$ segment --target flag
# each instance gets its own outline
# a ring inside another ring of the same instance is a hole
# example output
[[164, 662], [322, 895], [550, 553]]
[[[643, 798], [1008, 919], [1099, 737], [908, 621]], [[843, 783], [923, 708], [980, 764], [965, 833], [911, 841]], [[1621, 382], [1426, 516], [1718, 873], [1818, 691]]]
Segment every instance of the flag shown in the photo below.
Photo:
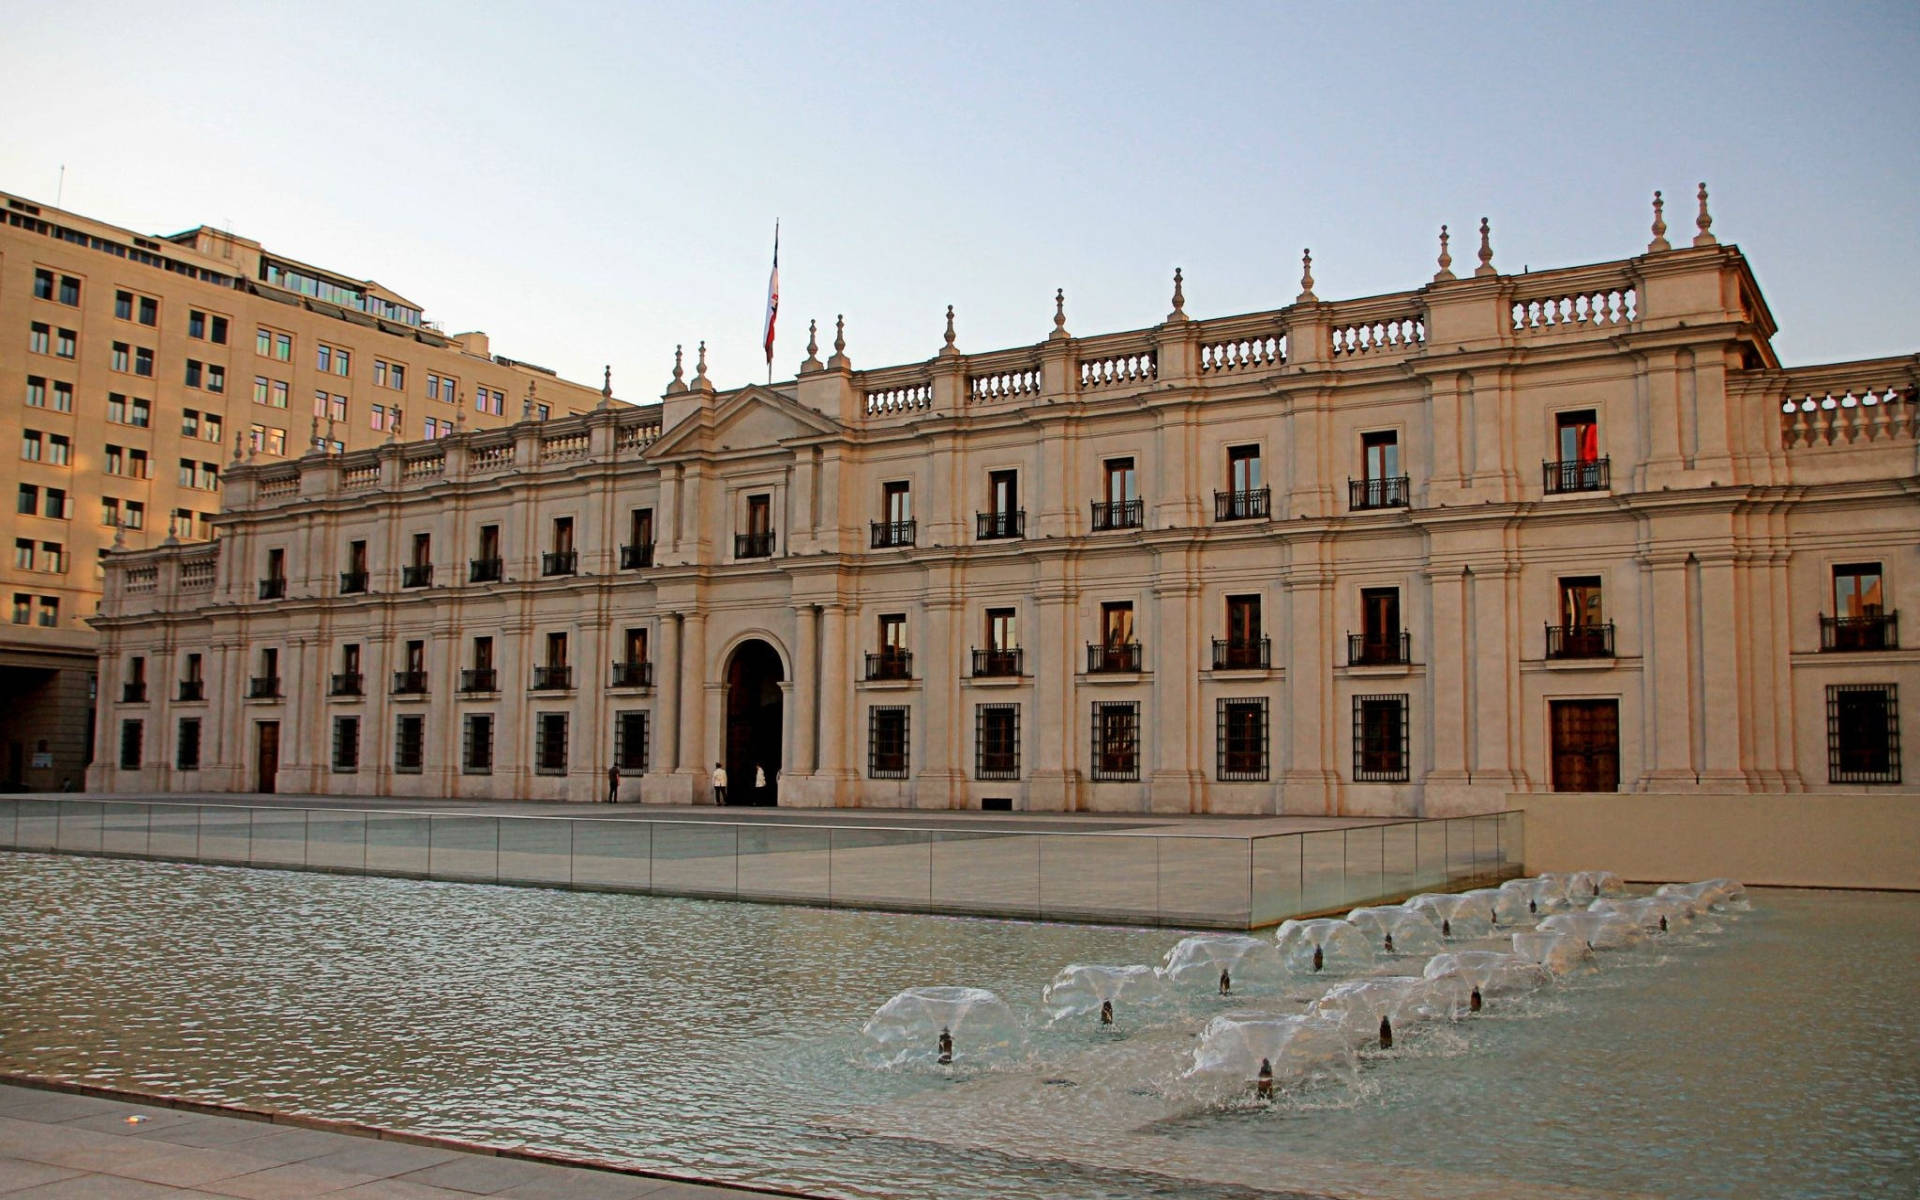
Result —
[[767, 363], [770, 370], [773, 362], [776, 320], [779, 304], [778, 250], [779, 236], [779, 225], [777, 220], [772, 269], [769, 281], [763, 332], [763, 345]]

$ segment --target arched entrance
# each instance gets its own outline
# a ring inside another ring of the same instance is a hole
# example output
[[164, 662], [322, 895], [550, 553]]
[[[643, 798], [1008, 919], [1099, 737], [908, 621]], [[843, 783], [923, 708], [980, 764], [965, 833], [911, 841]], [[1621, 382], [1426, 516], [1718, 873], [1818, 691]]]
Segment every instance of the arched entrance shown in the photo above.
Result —
[[[728, 799], [731, 804], [772, 805], [777, 802], [777, 773], [782, 760], [783, 696], [781, 685], [785, 675], [779, 654], [765, 641], [756, 639], [743, 642], [732, 654], [727, 667], [724, 719], [724, 763], [728, 778]], [[756, 767], [764, 771], [768, 785], [763, 789], [755, 787]]]

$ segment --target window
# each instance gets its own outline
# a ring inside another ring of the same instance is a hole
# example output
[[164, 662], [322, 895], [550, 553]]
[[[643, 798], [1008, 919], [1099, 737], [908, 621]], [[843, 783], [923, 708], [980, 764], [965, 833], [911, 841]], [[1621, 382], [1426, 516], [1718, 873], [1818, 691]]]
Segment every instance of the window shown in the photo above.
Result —
[[977, 537], [982, 540], [1020, 537], [1024, 535], [1024, 511], [1019, 507], [1018, 472], [1014, 470], [997, 470], [989, 473], [989, 510], [977, 516]]
[[376, 386], [386, 386], [388, 366], [383, 360], [375, 359], [373, 370], [373, 381]]
[[184, 382], [186, 386], [197, 388], [202, 387], [203, 369], [202, 363], [196, 360], [187, 360], [185, 366]]
[[1363, 479], [1350, 482], [1350, 508], [1357, 510], [1407, 506], [1409, 501], [1406, 477], [1401, 473], [1397, 431], [1379, 431], [1362, 434]]
[[46, 396], [46, 381], [44, 377], [28, 376], [27, 381], [25, 404], [30, 407], [44, 407]]
[[331, 366], [332, 348], [324, 344], [320, 344], [317, 348], [316, 355], [316, 369], [323, 374], [331, 372]]
[[442, 377], [430, 372], [426, 377], [426, 394], [428, 399], [434, 399], [450, 404], [457, 403], [456, 380], [451, 377]]
[[144, 528], [144, 514], [145, 506], [142, 502], [128, 500], [125, 505], [125, 513], [123, 523], [126, 528], [138, 530]]
[[1134, 636], [1134, 605], [1130, 602], [1109, 602], [1101, 604], [1099, 641], [1089, 646], [1088, 672], [1115, 671], [1138, 671], [1141, 667], [1140, 647]]
[[288, 405], [290, 389], [287, 381], [272, 381], [272, 394], [269, 402], [272, 407], [285, 409]]
[[175, 767], [179, 770], [198, 770], [200, 766], [201, 718], [182, 718], [178, 720], [177, 729]]
[[1872, 651], [1898, 649], [1897, 613], [1885, 611], [1883, 582], [1880, 562], [1837, 564], [1832, 568], [1834, 617], [1821, 616], [1822, 650], [1839, 651]]
[[204, 698], [203, 656], [199, 653], [190, 653], [186, 655], [179, 683], [179, 701], [197, 701]]
[[543, 712], [536, 715], [536, 773], [544, 775], [559, 775], [566, 773], [568, 756], [568, 714]]
[[250, 435], [250, 446], [256, 452], [282, 456], [285, 451], [286, 431], [280, 428], [261, 425], [256, 423], [251, 426]]
[[225, 389], [225, 367], [218, 365], [208, 365], [207, 370], [206, 391], [217, 394], [223, 394]]
[[869, 779], [904, 779], [908, 777], [909, 758], [908, 739], [910, 710], [904, 706], [869, 706]]
[[292, 337], [287, 334], [281, 333], [275, 335], [273, 357], [281, 361], [291, 361], [292, 357], [293, 345]]
[[1016, 704], [976, 705], [976, 753], [975, 778], [979, 780], [1012, 780], [1020, 778], [1020, 737], [1019, 728], [1020, 706]]
[[1094, 503], [1092, 519], [1092, 527], [1095, 531], [1139, 527], [1142, 523], [1142, 505], [1138, 498], [1135, 466], [1132, 457], [1107, 459], [1103, 464], [1103, 488], [1102, 499]]
[[373, 382], [378, 386], [390, 387], [395, 390], [405, 390], [405, 366], [396, 363], [390, 364], [377, 358], [374, 363]]
[[903, 480], [883, 483], [883, 519], [872, 524], [870, 546], [876, 548], [912, 546], [915, 542], [915, 526], [912, 516], [910, 484]]
[[139, 323], [148, 326], [157, 326], [158, 321], [157, 310], [157, 301], [150, 297], [141, 296], [139, 300]]
[[433, 440], [452, 433], [453, 427], [451, 422], [443, 422], [432, 416], [427, 416], [423, 422], [423, 435], [426, 440]]
[[69, 306], [77, 306], [80, 302], [80, 295], [81, 285], [79, 280], [73, 276], [61, 275], [59, 289], [59, 303]]
[[184, 539], [193, 536], [193, 510], [175, 508], [170, 515], [169, 532], [175, 537]]
[[205, 340], [206, 316], [203, 312], [196, 310], [189, 310], [188, 333], [189, 338], [199, 340]]
[[50, 349], [51, 328], [48, 324], [37, 322], [30, 324], [29, 349], [31, 353], [47, 354]]
[[41, 461], [43, 457], [44, 436], [41, 432], [29, 429], [23, 431], [21, 445], [21, 458], [27, 461]]
[[651, 508], [630, 510], [629, 537], [628, 543], [621, 548], [621, 569], [634, 569], [652, 566], [653, 536], [653, 513]]
[[209, 340], [216, 344], [227, 345], [229, 324], [228, 319], [222, 316], [213, 316], [210, 321], [210, 329]]
[[537, 404], [535, 415], [537, 421], [544, 422], [548, 420], [551, 414], [551, 407], [547, 404]]
[[1217, 704], [1217, 780], [1224, 782], [1266, 781], [1269, 777], [1268, 756], [1268, 700], [1262, 697], [1246, 699], [1218, 699]]
[[39, 504], [39, 489], [36, 485], [20, 484], [18, 490], [17, 513], [31, 515], [37, 513]]
[[133, 295], [129, 292], [123, 290], [115, 292], [115, 299], [114, 314], [116, 319], [131, 320], [133, 315]]
[[386, 429], [387, 411], [385, 405], [375, 404], [369, 407], [370, 419], [370, 426], [373, 430], [380, 431]]
[[37, 268], [34, 274], [34, 298], [44, 300], [52, 300], [54, 293], [54, 276], [50, 270]]
[[1561, 577], [1558, 582], [1560, 626], [1548, 628], [1547, 658], [1581, 658], [1610, 657], [1613, 653], [1611, 624], [1604, 621], [1602, 600], [1603, 580], [1598, 576]]
[[37, 626], [45, 628], [57, 627], [59, 623], [59, 598], [42, 595], [38, 599]]
[[1900, 761], [1897, 687], [1893, 684], [1839, 684], [1826, 686], [1830, 783], [1900, 783], [1902, 778]]
[[1543, 470], [1544, 491], [1551, 493], [1603, 490], [1609, 486], [1609, 460], [1599, 454], [1597, 419], [1594, 409], [1556, 413], [1556, 448], [1559, 455], [1558, 461], [1546, 464]]
[[178, 486], [190, 488], [195, 486], [196, 472], [196, 465], [193, 460], [183, 459], [178, 461]]
[[73, 384], [61, 381], [55, 381], [52, 386], [53, 410], [59, 412], [71, 412], [73, 408]]
[[141, 765], [143, 746], [144, 722], [138, 719], [126, 719], [121, 721], [119, 767], [124, 770], [138, 770]]
[[273, 340], [273, 335], [271, 331], [265, 328], [258, 328], [256, 332], [256, 353], [261, 356], [270, 356], [272, 352]]
[[1410, 636], [1401, 626], [1398, 588], [1368, 588], [1362, 590], [1360, 596], [1362, 632], [1349, 638], [1349, 664], [1362, 666], [1404, 664], [1410, 661]]
[[228, 324], [226, 317], [212, 316], [197, 310], [190, 310], [188, 334], [190, 338], [208, 340], [216, 344], [226, 344]]
[[1226, 640], [1215, 644], [1214, 669], [1259, 669], [1269, 666], [1268, 642], [1261, 633], [1261, 596], [1255, 595], [1231, 595], [1226, 597]]
[[773, 537], [771, 529], [771, 496], [766, 494], [756, 494], [747, 496], [747, 527], [745, 533], [736, 535], [735, 558], [762, 557], [772, 555]]
[[501, 417], [504, 413], [504, 392], [481, 387], [476, 389], [476, 411]]
[[546, 663], [549, 667], [562, 668], [568, 666], [568, 634], [564, 632], [549, 632], [546, 641]]
[[154, 373], [154, 352], [148, 348], [135, 348], [134, 372], [137, 376], [152, 377]]
[[988, 649], [996, 651], [1011, 651], [1019, 648], [1017, 628], [1017, 610], [1010, 608], [987, 609], [986, 619]]
[[643, 774], [648, 770], [649, 748], [648, 713], [644, 711], [623, 711], [616, 714], [614, 749], [614, 763], [623, 772]]
[[431, 533], [414, 533], [412, 537], [410, 557], [402, 572], [402, 583], [404, 587], [423, 587], [431, 585], [432, 567]]
[[40, 569], [50, 573], [65, 573], [68, 565], [63, 543], [42, 541], [40, 545]]
[[128, 372], [131, 367], [131, 345], [123, 342], [114, 342], [111, 347], [110, 360], [111, 369], [117, 372]]
[[[148, 479], [151, 475], [148, 452], [144, 450], [136, 449], [128, 449], [126, 457], [126, 473], [129, 477], [137, 479]], [[52, 439], [60, 453], [57, 461], [65, 461], [65, 438]]]
[[44, 506], [42, 512], [44, 516], [57, 519], [68, 519], [71, 515], [67, 492], [63, 489], [50, 487], [46, 489]]
[[205, 440], [219, 444], [222, 440], [223, 422], [220, 414], [206, 413], [203, 417], [203, 435]]
[[403, 714], [396, 717], [394, 759], [394, 768], [397, 773], [419, 773], [423, 770], [424, 748], [424, 717], [417, 714]]
[[109, 394], [107, 406], [107, 418], [110, 423], [128, 423], [128, 407], [127, 398], [119, 394]]
[[32, 570], [35, 562], [35, 542], [30, 538], [15, 538], [15, 556], [14, 560], [16, 568], [26, 570]]
[[470, 561], [469, 582], [496, 582], [502, 578], [502, 566], [500, 533], [498, 525], [483, 525], [479, 532], [478, 555]]
[[359, 760], [360, 718], [356, 716], [335, 716], [333, 721], [332, 758], [331, 768], [334, 773], [352, 773], [357, 771]]
[[1353, 698], [1353, 777], [1356, 782], [1405, 781], [1409, 779], [1408, 727], [1408, 696], [1401, 695], [1358, 695]]
[[464, 716], [462, 747], [462, 771], [467, 774], [491, 774], [493, 762], [493, 714], [468, 714]]
[[1119, 702], [1095, 702], [1092, 707], [1092, 778], [1097, 781], [1131, 781], [1139, 779], [1139, 703], [1134, 701]]
[[77, 336], [74, 331], [67, 329], [59, 329], [55, 342], [55, 353], [57, 357], [72, 359], [77, 356]]
[[649, 667], [647, 659], [647, 629], [639, 627], [624, 630], [623, 658], [613, 664], [612, 686], [623, 687], [643, 687], [649, 685]]
[[885, 483], [883, 504], [886, 521], [893, 524], [901, 524], [912, 520], [910, 483], [903, 481]]
[[14, 593], [13, 597], [12, 620], [13, 624], [26, 625], [31, 623], [32, 594]]
[[1216, 520], [1262, 518], [1269, 515], [1269, 492], [1263, 481], [1261, 452], [1258, 444], [1228, 447], [1229, 491], [1216, 494]]

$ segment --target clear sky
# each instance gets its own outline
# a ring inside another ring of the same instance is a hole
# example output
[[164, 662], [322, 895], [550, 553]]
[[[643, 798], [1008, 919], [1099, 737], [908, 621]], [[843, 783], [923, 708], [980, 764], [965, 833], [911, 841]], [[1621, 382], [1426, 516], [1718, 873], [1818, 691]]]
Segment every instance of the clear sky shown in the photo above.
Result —
[[1454, 228], [1456, 261], [1471, 265], [1478, 217], [1492, 218], [1497, 266], [1510, 271], [1626, 257], [1645, 249], [1651, 190], [1665, 188], [1673, 242], [1691, 237], [1694, 184], [1709, 181], [1717, 236], [1748, 253], [1782, 330], [1775, 343], [1789, 365], [1920, 350], [1920, 3], [1475, 4], [868, 4], [104, 3], [13, 4], [0, 43], [10, 111], [0, 146], [0, 188], [51, 202], [65, 164], [64, 207], [154, 234], [220, 224], [290, 256], [393, 287], [451, 332], [485, 328], [496, 350], [594, 383], [607, 362], [623, 399], [655, 397], [668, 379], [674, 343], [709, 341], [713, 376], [723, 388], [765, 377], [758, 344], [773, 222], [781, 218], [783, 303], [775, 375], [790, 378], [804, 353], [807, 318], [847, 314], [850, 358], [863, 368], [924, 359], [940, 348], [945, 305], [957, 306], [960, 348], [977, 352], [1039, 340], [1049, 331], [1054, 288], [1066, 288], [1069, 330], [1083, 335], [1151, 325], [1167, 313], [1172, 268], [1185, 267], [1188, 311], [1199, 318], [1283, 306], [1297, 292], [1300, 249], [1313, 247], [1318, 295], [1330, 300], [1412, 288], [1431, 278], [1439, 224]]

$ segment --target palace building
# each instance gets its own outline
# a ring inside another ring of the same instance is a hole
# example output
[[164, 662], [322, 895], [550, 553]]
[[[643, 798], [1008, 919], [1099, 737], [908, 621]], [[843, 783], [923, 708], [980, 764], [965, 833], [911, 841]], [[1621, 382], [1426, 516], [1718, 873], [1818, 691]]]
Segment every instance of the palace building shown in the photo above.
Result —
[[1413, 291], [1322, 301], [1308, 269], [1291, 305], [1235, 317], [1190, 317], [1176, 272], [1170, 313], [1151, 328], [1079, 337], [1056, 295], [1052, 331], [1031, 346], [965, 354], [949, 309], [944, 344], [928, 361], [856, 370], [839, 325], [824, 360], [814, 338], [794, 380], [723, 391], [677, 364], [661, 403], [278, 461], [256, 457], [229, 470], [217, 542], [111, 553], [106, 564], [96, 788], [560, 800], [600, 798], [613, 765], [629, 801], [702, 804], [722, 762], [733, 802], [938, 809], [1432, 815], [1500, 809], [1525, 791], [1778, 793], [1900, 788], [1920, 655], [1900, 643], [1899, 610], [1920, 585], [1920, 355], [1784, 368], [1770, 345], [1775, 325], [1743, 254], [1714, 237], [1702, 187], [1695, 236], [1669, 244], [1659, 208], [1645, 254], [1583, 267], [1501, 274], [1483, 221], [1476, 268], [1453, 273], [1443, 230], [1438, 273]]
[[600, 395], [543, 369], [492, 354], [485, 333], [445, 334], [413, 303], [384, 287], [280, 256], [247, 239], [204, 226], [171, 236], [150, 236], [0, 192], [0, 439], [17, 448], [5, 487], [17, 504], [0, 512], [0, 532], [12, 549], [0, 565], [0, 697], [0, 789], [78, 787], [91, 754], [98, 638], [87, 623], [102, 594], [100, 555], [114, 545], [135, 549], [212, 537], [221, 508], [229, 446], [246, 446], [256, 465], [296, 459], [317, 439], [336, 452], [371, 448], [390, 436], [443, 437], [461, 430], [503, 428], [521, 419], [530, 385], [536, 389], [528, 416], [587, 411]]

